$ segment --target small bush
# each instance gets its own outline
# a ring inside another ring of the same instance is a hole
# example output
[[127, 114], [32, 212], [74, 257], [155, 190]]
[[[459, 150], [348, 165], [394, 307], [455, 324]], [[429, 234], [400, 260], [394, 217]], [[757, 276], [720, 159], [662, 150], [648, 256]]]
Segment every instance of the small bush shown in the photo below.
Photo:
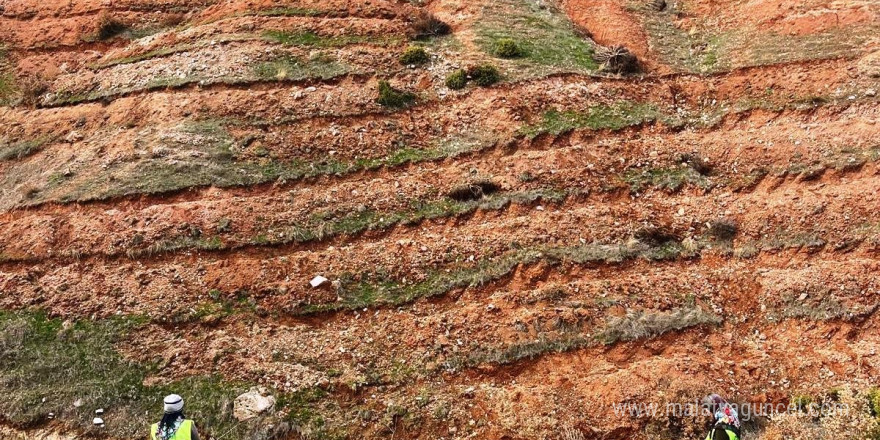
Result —
[[380, 81], [378, 87], [379, 91], [379, 95], [376, 102], [382, 106], [396, 108], [403, 107], [408, 105], [415, 101], [416, 97], [413, 93], [405, 91], [401, 91], [394, 88], [386, 81]]
[[485, 196], [499, 191], [500, 186], [493, 182], [487, 180], [483, 181], [480, 181], [454, 188], [447, 196], [457, 201], [463, 201], [478, 200]]
[[500, 75], [498, 71], [494, 66], [486, 64], [487, 65], [481, 65], [469, 68], [467, 74], [470, 78], [473, 81], [478, 85], [484, 87], [494, 84], [500, 80]]
[[450, 26], [435, 17], [427, 11], [422, 10], [412, 18], [412, 27], [415, 34], [415, 38], [420, 39], [429, 38], [448, 34], [451, 30]]
[[524, 56], [524, 50], [514, 41], [512, 39], [504, 38], [495, 42], [493, 53], [497, 56], [503, 58], [518, 58]]
[[601, 63], [601, 70], [618, 74], [635, 73], [640, 70], [639, 62], [636, 56], [623, 46], [615, 46], [611, 47], [603, 47], [596, 50], [594, 58]]
[[459, 90], [465, 87], [467, 82], [467, 75], [466, 71], [462, 69], [458, 69], [449, 74], [446, 79], [445, 83], [448, 88], [455, 90]]
[[400, 63], [404, 65], [410, 65], [415, 64], [415, 65], [427, 63], [430, 59], [430, 58], [426, 51], [420, 47], [414, 46], [406, 49], [399, 59]]
[[709, 234], [718, 240], [729, 241], [735, 237], [738, 231], [738, 226], [733, 220], [726, 218], [722, 218], [710, 223], [709, 230]]
[[100, 17], [98, 25], [97, 38], [100, 40], [108, 40], [121, 34], [129, 29], [127, 25], [116, 19], [108, 15], [104, 15]]

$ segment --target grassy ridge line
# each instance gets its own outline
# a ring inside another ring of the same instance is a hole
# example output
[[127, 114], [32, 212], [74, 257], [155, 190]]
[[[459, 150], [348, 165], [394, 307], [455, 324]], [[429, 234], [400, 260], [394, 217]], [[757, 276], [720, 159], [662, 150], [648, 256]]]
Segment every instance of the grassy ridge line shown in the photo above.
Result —
[[224, 246], [219, 237], [207, 239], [186, 236], [160, 242], [146, 249], [131, 251], [126, 254], [132, 258], [185, 249], [218, 250], [228, 250], [248, 246], [274, 246], [292, 243], [301, 243], [324, 240], [341, 235], [354, 235], [370, 230], [383, 230], [399, 225], [413, 225], [425, 220], [465, 215], [478, 210], [499, 210], [511, 204], [527, 204], [540, 200], [559, 203], [569, 194], [563, 190], [540, 190], [498, 193], [480, 200], [458, 201], [449, 198], [430, 202], [413, 202], [414, 208], [406, 210], [390, 212], [380, 212], [369, 209], [337, 218], [323, 219], [314, 219], [307, 224], [290, 226], [278, 229], [274, 228], [272, 235], [260, 234], [254, 237], [250, 242], [232, 246]]
[[526, 359], [532, 359], [552, 353], [562, 353], [601, 345], [611, 345], [622, 342], [654, 338], [670, 332], [680, 331], [701, 326], [720, 326], [723, 322], [722, 318], [694, 304], [684, 304], [666, 311], [628, 310], [625, 316], [607, 317], [604, 325], [593, 328], [586, 328], [590, 323], [577, 323], [563, 326], [558, 335], [540, 334], [538, 338], [530, 341], [514, 343], [475, 351], [464, 357], [454, 357], [440, 365], [445, 370], [458, 370], [462, 368], [471, 368], [486, 364], [508, 365]]
[[[580, 193], [580, 189], [558, 188], [543, 188], [524, 191], [510, 191], [492, 194], [478, 200], [458, 201], [448, 198], [427, 202], [411, 200], [411, 209], [388, 212], [381, 212], [370, 209], [337, 217], [314, 218], [305, 224], [271, 228], [273, 233], [257, 234], [250, 242], [225, 245], [219, 236], [210, 237], [188, 234], [160, 241], [146, 248], [135, 248], [125, 251], [128, 257], [135, 258], [188, 249], [211, 251], [236, 249], [248, 246], [274, 246], [292, 243], [320, 241], [340, 235], [354, 235], [370, 230], [384, 230], [400, 224], [409, 225], [430, 219], [462, 216], [477, 210], [499, 210], [510, 204], [527, 204], [540, 200], [558, 203], [563, 202], [567, 196]], [[684, 165], [627, 171], [616, 177], [628, 186], [631, 193], [638, 193], [651, 188], [675, 192], [686, 186], [693, 186], [707, 190], [715, 187], [728, 186], [736, 189], [754, 186], [760, 178], [769, 174], [797, 176], [800, 180], [810, 180], [829, 167], [845, 173], [856, 170], [866, 163], [880, 161], [880, 146], [867, 150], [844, 150], [840, 154], [824, 157], [824, 162], [817, 164], [791, 163], [788, 167], [775, 170], [760, 169], [737, 181], [713, 180], [708, 176], [700, 173], [692, 166]], [[20, 261], [7, 256], [4, 261]], [[610, 192], [613, 187], [609, 186], [602, 189]]]
[[[373, 306], [398, 306], [418, 299], [441, 295], [458, 288], [478, 287], [502, 279], [512, 273], [517, 267], [537, 264], [541, 262], [553, 265], [569, 262], [578, 265], [601, 264], [617, 264], [637, 259], [652, 261], [672, 261], [682, 259], [700, 258], [705, 250], [711, 250], [719, 253], [723, 256], [744, 259], [754, 258], [762, 252], [776, 252], [789, 249], [805, 249], [816, 251], [825, 247], [828, 242], [816, 233], [802, 233], [792, 234], [782, 231], [776, 235], [764, 237], [756, 241], [748, 241], [735, 248], [731, 240], [715, 239], [709, 236], [697, 239], [689, 237], [680, 241], [672, 240], [650, 244], [634, 239], [625, 242], [611, 243], [596, 242], [572, 246], [541, 246], [513, 251], [497, 257], [484, 259], [471, 266], [450, 267], [433, 271], [423, 281], [412, 283], [390, 279], [381, 274], [367, 273], [356, 275], [345, 273], [340, 276], [340, 285], [337, 292], [339, 298], [335, 303], [303, 304], [294, 310], [294, 314], [308, 314], [358, 309]], [[880, 229], [877, 225], [867, 224], [854, 229], [852, 249], [864, 242], [876, 247], [880, 241]]]
[[[74, 185], [73, 189], [48, 197], [40, 190], [20, 206], [31, 207], [54, 201], [63, 203], [96, 201], [138, 194], [155, 194], [172, 192], [199, 186], [237, 187], [265, 183], [275, 180], [295, 180], [322, 175], [342, 175], [360, 171], [449, 158], [464, 153], [476, 153], [490, 148], [490, 143], [467, 145], [468, 141], [458, 142], [453, 140], [437, 148], [418, 149], [402, 148], [385, 157], [350, 161], [329, 160], [316, 164], [300, 161], [280, 162], [276, 161], [246, 162], [236, 160], [230, 149], [234, 141], [220, 124], [207, 121], [187, 124], [187, 130], [209, 139], [207, 146], [199, 146], [207, 160], [189, 158], [174, 164], [167, 164], [160, 160], [147, 159], [134, 163], [117, 164], [86, 179], [65, 183], [64, 188]], [[564, 112], [569, 115], [561, 118], [556, 110], [548, 111], [540, 122], [523, 126], [521, 136], [536, 136], [542, 133], [563, 133], [581, 128], [602, 129], [617, 129], [654, 120], [657, 116], [651, 104], [622, 101], [608, 106], [594, 106], [581, 113]], [[634, 170], [624, 180], [637, 191], [648, 182], [668, 177], [674, 183], [690, 181], [702, 187], [707, 184], [702, 177], [671, 169], [649, 178]], [[622, 110], [634, 106], [640, 110], [640, 118], [621, 114]], [[742, 181], [745, 186], [759, 181], [767, 173], [759, 173]], [[264, 66], [266, 75], [273, 75], [284, 66]], [[660, 120], [675, 124], [675, 120], [662, 116]], [[874, 161], [877, 154], [867, 154], [867, 161]], [[731, 109], [738, 113], [749, 110]], [[863, 158], [856, 158], [856, 162], [863, 162]]]
[[395, 306], [411, 302], [417, 299], [441, 295], [457, 288], [477, 287], [505, 277], [521, 265], [530, 265], [543, 261], [553, 264], [568, 262], [576, 264], [613, 264], [639, 258], [655, 261], [672, 260], [682, 256], [693, 257], [698, 255], [699, 248], [686, 250], [681, 243], [671, 241], [655, 246], [646, 245], [640, 242], [626, 243], [593, 243], [568, 247], [540, 247], [514, 251], [496, 258], [487, 258], [474, 265], [445, 271], [439, 270], [432, 273], [423, 281], [411, 284], [391, 279], [383, 279], [371, 274], [363, 274], [356, 279], [351, 275], [343, 275], [338, 291], [339, 299], [336, 303], [309, 304], [300, 306], [294, 313], [308, 314], [358, 309], [376, 305]]
[[[319, 420], [315, 417], [303, 418], [318, 411], [320, 391], [308, 390], [279, 396], [278, 413], [270, 420], [262, 418], [255, 422], [239, 423], [232, 415], [232, 402], [237, 395], [249, 388], [252, 384], [229, 382], [213, 375], [194, 376], [162, 385], [143, 385], [147, 378], [162, 371], [160, 364], [140, 364], [123, 358], [114, 346], [147, 322], [142, 317], [122, 317], [98, 321], [63, 322], [59, 319], [49, 319], [43, 313], [21, 312], [0, 312], [0, 387], [5, 397], [0, 403], [0, 413], [8, 423], [21, 427], [40, 425], [49, 421], [48, 413], [53, 413], [56, 419], [87, 434], [120, 438], [141, 438], [146, 428], [161, 417], [161, 398], [172, 392], [187, 396], [187, 414], [197, 420], [203, 436], [234, 438], [266, 438], [266, 434], [283, 434], [294, 426], [306, 429]], [[95, 428], [91, 422], [95, 408], [105, 408], [105, 428]]]
[[[204, 77], [199, 76], [175, 77], [162, 77], [154, 79], [142, 86], [135, 86], [113, 90], [101, 90], [89, 92], [56, 92], [52, 98], [42, 102], [40, 107], [56, 107], [121, 97], [135, 93], [146, 92], [157, 89], [168, 88], [178, 88], [194, 84], [205, 86], [220, 84], [235, 86], [266, 82], [327, 81], [346, 75], [358, 75], [363, 74], [346, 65], [338, 63], [325, 56], [315, 56], [309, 59], [305, 60], [292, 56], [283, 56], [278, 58], [266, 60], [254, 66], [246, 73], [240, 76]], [[274, 73], [270, 75], [265, 74], [274, 66], [283, 66], [285, 70], [274, 69]]]
[[264, 41], [278, 43], [283, 45], [324, 48], [334, 48], [357, 44], [373, 44], [383, 46], [398, 44], [406, 40], [402, 37], [377, 37], [366, 35], [348, 35], [328, 37], [322, 36], [309, 32], [290, 32], [278, 30], [266, 30], [259, 34], [224, 34], [215, 37], [208, 41], [180, 44], [169, 47], [163, 47], [140, 54], [126, 57], [88, 64], [87, 67], [94, 70], [100, 70], [105, 68], [159, 58], [174, 54], [231, 42]]

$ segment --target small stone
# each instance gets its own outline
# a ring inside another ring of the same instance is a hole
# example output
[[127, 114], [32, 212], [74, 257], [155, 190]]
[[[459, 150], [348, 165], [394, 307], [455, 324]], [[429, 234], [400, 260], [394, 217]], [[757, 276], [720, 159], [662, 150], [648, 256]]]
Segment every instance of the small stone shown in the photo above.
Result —
[[95, 414], [98, 415], [102, 415], [104, 413], [104, 409], [102, 408], [98, 408], [100, 409], [95, 410]]
[[81, 407], [83, 404], [83, 403], [82, 399], [78, 399], [74, 401], [73, 404], [74, 407], [77, 408]]
[[802, 293], [798, 298], [799, 301], [802, 301], [806, 299], [808, 295], [807, 293]]
[[100, 426], [104, 425], [104, 422], [102, 418], [97, 417], [93, 419], [93, 424], [96, 425]]
[[867, 89], [864, 94], [869, 97], [874, 97], [876, 94], [876, 90], [874, 89]]
[[314, 288], [320, 287], [330, 282], [328, 281], [330, 280], [325, 277], [318, 275], [313, 278], [309, 283], [313, 289]]

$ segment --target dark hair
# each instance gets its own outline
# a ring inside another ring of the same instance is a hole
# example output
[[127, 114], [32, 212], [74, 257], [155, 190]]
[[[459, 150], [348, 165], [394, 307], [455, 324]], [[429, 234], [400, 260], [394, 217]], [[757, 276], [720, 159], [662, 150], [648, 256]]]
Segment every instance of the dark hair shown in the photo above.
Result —
[[168, 413], [164, 413], [162, 418], [159, 423], [158, 430], [160, 432], [167, 428], [173, 428], [175, 423], [179, 419], [184, 419], [185, 417], [182, 410], [176, 412]]

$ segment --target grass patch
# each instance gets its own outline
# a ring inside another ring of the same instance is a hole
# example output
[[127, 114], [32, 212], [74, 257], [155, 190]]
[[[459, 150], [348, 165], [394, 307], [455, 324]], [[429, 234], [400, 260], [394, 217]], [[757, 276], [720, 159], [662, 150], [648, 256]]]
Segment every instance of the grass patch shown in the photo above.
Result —
[[278, 7], [268, 9], [249, 12], [243, 15], [278, 17], [316, 17], [326, 15], [328, 12], [311, 8], [293, 7]]
[[447, 368], [464, 366], [473, 367], [488, 363], [504, 365], [527, 359], [532, 359], [548, 353], [560, 353], [595, 346], [599, 343], [608, 345], [618, 342], [657, 337], [665, 333], [708, 324], [717, 326], [722, 322], [721, 318], [695, 305], [684, 305], [668, 311], [648, 310], [630, 311], [626, 316], [609, 318], [606, 324], [592, 335], [583, 323], [555, 325], [559, 329], [554, 332], [541, 331], [537, 339], [510, 344], [505, 346], [487, 350], [478, 350], [470, 354], [466, 361], [456, 360], [446, 363]]
[[206, 238], [189, 234], [158, 242], [146, 248], [134, 248], [128, 251], [127, 255], [132, 258], [186, 249], [194, 249], [211, 251], [246, 245], [269, 246], [291, 243], [301, 243], [325, 239], [340, 235], [354, 235], [370, 230], [383, 230], [399, 224], [412, 225], [424, 220], [463, 215], [479, 209], [495, 210], [504, 208], [512, 203], [526, 204], [541, 200], [558, 203], [564, 200], [567, 195], [564, 191], [548, 189], [522, 192], [500, 193], [477, 200], [461, 202], [446, 198], [436, 201], [426, 202], [415, 200], [410, 203], [410, 209], [390, 212], [380, 212], [368, 209], [360, 212], [337, 215], [331, 213], [324, 215], [319, 214], [303, 224], [273, 228], [272, 233], [257, 234], [250, 242], [226, 247], [219, 237]]
[[636, 311], [628, 311], [625, 316], [609, 318], [605, 327], [596, 337], [606, 344], [612, 344], [621, 341], [628, 341], [650, 337], [655, 337], [667, 332], [680, 330], [686, 328], [709, 324], [718, 325], [722, 322], [721, 318], [712, 313], [708, 312], [697, 306], [676, 308], [668, 311], [662, 311], [648, 312], [640, 310]]
[[363, 44], [368, 43], [382, 45], [388, 45], [400, 42], [402, 39], [398, 37], [382, 37], [359, 35], [323, 36], [310, 32], [291, 32], [275, 30], [268, 30], [263, 32], [263, 38], [266, 40], [279, 43], [285, 45], [324, 48], [342, 47], [353, 44]]
[[414, 103], [417, 97], [414, 93], [393, 88], [388, 81], [382, 81], [378, 82], [378, 96], [376, 100], [377, 103], [385, 107], [396, 108], [402, 108]]
[[[0, 404], [0, 411], [6, 421], [17, 426], [26, 427], [45, 423], [52, 412], [57, 419], [89, 435], [111, 436], [115, 438], [135, 438], [143, 434], [149, 425], [161, 418], [161, 399], [172, 392], [185, 396], [187, 415], [195, 420], [202, 436], [237, 438], [265, 438], [265, 427], [258, 423], [240, 423], [232, 417], [232, 402], [237, 395], [249, 388], [249, 384], [229, 382], [215, 376], [195, 376], [158, 386], [144, 386], [144, 379], [158, 371], [158, 366], [140, 364], [124, 359], [115, 348], [116, 344], [146, 323], [144, 318], [127, 317], [96, 321], [82, 321], [64, 324], [60, 319], [49, 319], [43, 313], [20, 312], [2, 312], [0, 317], [0, 387], [6, 397]], [[292, 415], [310, 411], [315, 412], [320, 399], [301, 399], [302, 393], [316, 392], [309, 390], [279, 397], [279, 409]], [[103, 408], [106, 427], [100, 430], [92, 426], [91, 421], [96, 408]]]
[[342, 175], [360, 171], [447, 158], [489, 147], [490, 143], [481, 140], [451, 141], [439, 144], [435, 147], [422, 149], [401, 146], [386, 156], [345, 161], [332, 159], [320, 162], [308, 162], [301, 160], [282, 162], [269, 159], [254, 161], [239, 160], [232, 150], [235, 141], [218, 121], [186, 122], [164, 134], [157, 140], [145, 139], [145, 143], [154, 142], [171, 153], [162, 157], [146, 156], [131, 162], [120, 162], [94, 173], [82, 173], [82, 177], [75, 176], [59, 188], [39, 188], [28, 203], [38, 203], [50, 200], [66, 202], [96, 200], [135, 194], [154, 194], [174, 191], [186, 188], [209, 185], [223, 187], [245, 186], [274, 181], [287, 181], [325, 175]]
[[15, 84], [15, 79], [11, 71], [11, 67], [7, 58], [8, 56], [8, 52], [5, 45], [0, 44], [0, 105], [5, 105], [11, 102], [14, 98], [17, 91]]
[[53, 139], [49, 136], [42, 136], [32, 140], [23, 140], [9, 144], [4, 142], [0, 144], [0, 161], [13, 160], [21, 159], [37, 152], [45, 145]]
[[593, 45], [586, 39], [581, 37], [563, 12], [544, 3], [540, 4], [531, 0], [498, 0], [489, 4], [482, 10], [483, 14], [477, 21], [477, 44], [487, 53], [500, 56], [520, 56], [518, 63], [554, 68], [565, 71], [594, 71], [598, 66], [593, 57]]
[[635, 193], [642, 192], [648, 188], [655, 188], [672, 192], [676, 192], [686, 185], [692, 185], [707, 190], [714, 186], [711, 180], [706, 176], [700, 173], [690, 166], [684, 165], [673, 165], [673, 166], [662, 168], [652, 168], [641, 170], [630, 170], [625, 173], [622, 178], [624, 182], [628, 185], [630, 192]]
[[329, 79], [343, 74], [347, 72], [347, 68], [339, 64], [325, 56], [315, 56], [305, 60], [291, 56], [283, 56], [272, 60], [258, 64], [254, 69], [254, 73], [257, 79], [262, 80], [301, 80], [310, 78], [325, 79]]
[[599, 105], [590, 107], [583, 111], [565, 111], [551, 110], [544, 113], [541, 120], [537, 124], [523, 126], [518, 133], [531, 138], [546, 133], [556, 135], [576, 129], [587, 128], [593, 130], [618, 130], [628, 127], [652, 121], [666, 119], [652, 103], [636, 103], [629, 101], [621, 101], [610, 105]]
[[181, 78], [176, 76], [155, 78], [145, 84], [119, 89], [111, 90], [101, 89], [90, 91], [65, 91], [56, 93], [53, 99], [42, 104], [48, 106], [59, 106], [106, 99], [131, 93], [146, 90], [181, 87], [189, 84], [198, 83], [202, 85], [217, 84], [247, 84], [262, 81], [299, 81], [309, 79], [327, 80], [350, 72], [350, 68], [325, 55], [319, 54], [306, 59], [302, 59], [285, 54], [266, 61], [260, 62], [240, 76], [216, 77], [206, 78], [199, 75], [188, 76]]

